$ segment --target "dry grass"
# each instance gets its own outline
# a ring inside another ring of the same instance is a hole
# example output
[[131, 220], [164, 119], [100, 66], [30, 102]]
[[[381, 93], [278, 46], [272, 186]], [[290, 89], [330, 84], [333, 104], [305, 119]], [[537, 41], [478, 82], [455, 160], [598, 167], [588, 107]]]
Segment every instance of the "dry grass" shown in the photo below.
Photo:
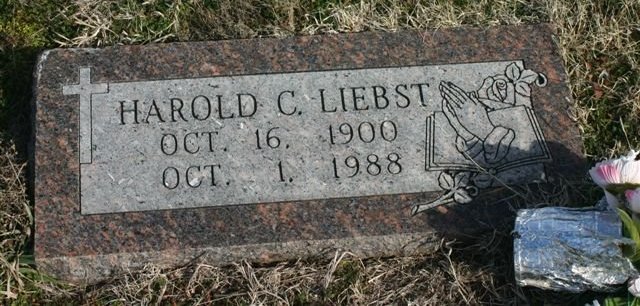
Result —
[[9, 143], [0, 143], [0, 188], [0, 201], [1, 206], [0, 217], [0, 235], [1, 239], [0, 246], [0, 272], [1, 282], [4, 286], [0, 289], [0, 293], [10, 298], [17, 298], [17, 293], [24, 289], [23, 275], [21, 275], [16, 250], [22, 249], [27, 240], [31, 235], [31, 226], [33, 219], [26, 194], [26, 186], [24, 169], [26, 165], [24, 163], [16, 161], [16, 154], [15, 146]]
[[[152, 267], [88, 288], [69, 287], [45, 278], [31, 268], [32, 217], [25, 176], [26, 137], [29, 133], [28, 108], [32, 67], [36, 52], [42, 48], [94, 46], [188, 40], [225, 39], [366, 31], [392, 31], [449, 27], [550, 22], [556, 25], [560, 47], [576, 104], [574, 116], [580, 125], [587, 155], [594, 158], [610, 156], [640, 145], [640, 0], [576, 0], [382, 1], [275, 0], [159, 1], [110, 0], [50, 1], [0, 0], [0, 117], [2, 121], [0, 149], [0, 299], [7, 303], [100, 304], [388, 304], [428, 305], [486, 304], [513, 304], [547, 300], [558, 302], [560, 297], [520, 290], [513, 285], [510, 230], [506, 227], [479, 239], [475, 245], [464, 247], [444, 242], [437, 253], [420, 257], [372, 259], [364, 260], [348, 254], [337, 253], [333, 261], [313, 260], [281, 263], [273, 266], [256, 266], [245, 262], [227, 267], [196, 265], [167, 271]], [[543, 194], [520, 188], [513, 199], [529, 205], [543, 203], [566, 204], [568, 191], [585, 186], [561, 184]]]
[[[505, 285], [504, 276], [494, 273], [511, 273], [506, 270], [477, 266], [469, 252], [454, 250], [444, 242], [439, 253], [421, 257], [376, 259], [364, 260], [347, 253], [336, 253], [332, 261], [302, 261], [281, 263], [274, 266], [261, 267], [242, 262], [229, 267], [218, 267], [200, 264], [170, 271], [163, 271], [152, 266], [147, 267], [143, 272], [126, 276], [77, 293], [73, 298], [80, 298], [83, 304], [93, 304], [101, 302], [119, 302], [125, 304], [185, 303], [196, 304], [221, 303], [261, 305], [350, 304], [391, 304], [398, 303], [418, 305], [445, 305], [478, 304], [483, 301], [503, 303], [511, 299], [513, 287]], [[500, 242], [494, 241], [490, 247], [494, 247]], [[68, 301], [70, 297], [66, 296], [62, 299]], [[50, 302], [63, 302], [55, 299]]]

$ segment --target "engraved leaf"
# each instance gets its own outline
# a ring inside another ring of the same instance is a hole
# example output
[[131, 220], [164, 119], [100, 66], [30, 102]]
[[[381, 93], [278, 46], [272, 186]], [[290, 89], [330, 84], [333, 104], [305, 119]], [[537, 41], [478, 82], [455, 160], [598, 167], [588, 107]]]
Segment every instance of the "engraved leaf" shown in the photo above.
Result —
[[454, 185], [458, 188], [468, 185], [470, 174], [469, 172], [460, 172], [456, 174], [454, 178]]
[[537, 79], [538, 75], [537, 73], [531, 70], [527, 69], [523, 71], [521, 75], [520, 74], [519, 82], [524, 82], [528, 84], [530, 84], [534, 82]]
[[490, 174], [486, 173], [479, 173], [479, 174], [475, 176], [473, 180], [475, 184], [478, 188], [487, 188], [492, 185], [493, 178]]
[[529, 97], [531, 92], [530, 87], [527, 83], [521, 82], [517, 82], [519, 83], [516, 83], [515, 89], [517, 93], [525, 97]]
[[446, 190], [450, 190], [452, 189], [454, 185], [454, 181], [452, 176], [449, 174], [445, 172], [442, 172], [439, 177], [438, 180], [440, 187]]
[[513, 63], [512, 63], [506, 67], [505, 74], [510, 81], [514, 82], [520, 78], [521, 71], [519, 67], [517, 66], [515, 62]]
[[455, 202], [462, 204], [471, 202], [472, 200], [471, 196], [463, 189], [457, 189], [454, 194], [454, 198]]

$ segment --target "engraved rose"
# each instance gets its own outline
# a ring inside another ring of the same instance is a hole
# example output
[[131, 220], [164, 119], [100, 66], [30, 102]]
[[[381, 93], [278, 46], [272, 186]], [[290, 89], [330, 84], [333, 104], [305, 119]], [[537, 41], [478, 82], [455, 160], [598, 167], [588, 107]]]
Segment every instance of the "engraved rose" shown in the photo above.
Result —
[[511, 105], [515, 104], [515, 85], [506, 77], [502, 75], [497, 75], [495, 76], [490, 76], [485, 79], [481, 87], [478, 92], [478, 96], [482, 99], [486, 99], [497, 102], [505, 103]]
[[491, 109], [500, 109], [516, 105], [525, 105], [529, 104], [531, 91], [530, 84], [537, 81], [539, 86], [546, 81], [537, 73], [528, 69], [522, 69], [514, 62], [507, 66], [503, 75], [490, 76], [484, 79], [482, 86], [478, 91], [478, 97], [481, 102]]

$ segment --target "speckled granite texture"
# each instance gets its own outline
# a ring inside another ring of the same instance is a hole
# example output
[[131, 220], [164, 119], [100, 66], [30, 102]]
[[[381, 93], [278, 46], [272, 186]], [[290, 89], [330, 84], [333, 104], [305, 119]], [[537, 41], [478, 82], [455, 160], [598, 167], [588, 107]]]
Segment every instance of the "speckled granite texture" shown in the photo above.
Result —
[[35, 195], [35, 251], [38, 268], [57, 277], [80, 283], [91, 282], [152, 262], [167, 267], [189, 262], [195, 259], [213, 264], [222, 264], [243, 258], [263, 262], [331, 252], [339, 248], [364, 256], [423, 253], [439, 235], [462, 238], [476, 235], [501, 222], [512, 222], [514, 215], [506, 201], [500, 201], [510, 192], [498, 190], [467, 205], [448, 206], [412, 216], [411, 203], [430, 201], [439, 195], [429, 193], [267, 204], [91, 215], [80, 215], [79, 207], [78, 96], [63, 96], [62, 85], [77, 83], [79, 67], [91, 67], [92, 82], [133, 81], [334, 69], [364, 68], [513, 60], [524, 60], [529, 69], [546, 72], [549, 85], [533, 93], [534, 110], [554, 160], [544, 166], [551, 179], [583, 175], [582, 144], [576, 125], [570, 118], [572, 101], [566, 82], [566, 76], [548, 25], [481, 29], [454, 29], [429, 32], [373, 33], [295, 37], [283, 39], [266, 39], [160, 44], [141, 46], [122, 46], [99, 49], [55, 49], [43, 53], [35, 71], [33, 159]]

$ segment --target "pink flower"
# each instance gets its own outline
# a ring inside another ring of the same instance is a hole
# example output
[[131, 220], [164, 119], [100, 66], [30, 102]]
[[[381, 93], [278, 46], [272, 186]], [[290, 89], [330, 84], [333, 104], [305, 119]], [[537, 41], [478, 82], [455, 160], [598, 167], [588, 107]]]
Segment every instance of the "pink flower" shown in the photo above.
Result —
[[640, 185], [640, 161], [635, 160], [639, 152], [632, 151], [627, 155], [617, 159], [607, 160], [597, 163], [594, 167], [589, 170], [589, 173], [596, 184], [604, 189], [609, 190], [616, 185]]
[[627, 200], [629, 204], [629, 208], [634, 212], [636, 213], [640, 213], [640, 188], [635, 188], [637, 189], [627, 190], [625, 191], [625, 195]]
[[621, 170], [622, 166], [620, 160], [616, 159], [612, 160], [607, 160], [596, 164], [596, 166], [590, 169], [589, 173], [596, 184], [602, 188], [606, 189], [609, 185], [621, 183]]
[[[620, 206], [617, 196], [621, 195], [626, 190], [640, 187], [640, 161], [636, 160], [639, 152], [633, 150], [625, 156], [615, 159], [607, 160], [597, 163], [594, 167], [589, 170], [589, 173], [595, 183], [605, 190], [605, 195], [607, 202], [611, 207], [615, 208]], [[640, 202], [636, 207], [640, 213]]]

